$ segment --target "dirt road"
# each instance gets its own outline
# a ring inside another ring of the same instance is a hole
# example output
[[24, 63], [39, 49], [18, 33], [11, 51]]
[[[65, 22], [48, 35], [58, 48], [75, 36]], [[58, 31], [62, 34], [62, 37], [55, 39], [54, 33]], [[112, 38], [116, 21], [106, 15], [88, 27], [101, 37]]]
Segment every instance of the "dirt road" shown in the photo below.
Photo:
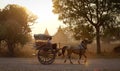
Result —
[[50, 65], [41, 65], [36, 58], [0, 58], [0, 71], [120, 71], [120, 59], [88, 59], [88, 62], [85, 64], [78, 64], [76, 60], [73, 60], [74, 64], [69, 64], [69, 60], [67, 63], [63, 63], [64, 60], [62, 59], [56, 59], [54, 63]]

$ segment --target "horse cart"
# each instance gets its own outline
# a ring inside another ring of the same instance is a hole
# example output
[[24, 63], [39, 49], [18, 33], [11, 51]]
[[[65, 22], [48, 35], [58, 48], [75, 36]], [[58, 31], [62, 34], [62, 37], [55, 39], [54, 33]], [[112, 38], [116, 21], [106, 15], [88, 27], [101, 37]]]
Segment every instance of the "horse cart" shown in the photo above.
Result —
[[52, 36], [50, 36], [42, 34], [36, 34], [34, 35], [35, 41], [35, 47], [37, 51], [38, 49], [37, 55], [38, 59], [41, 64], [48, 65], [53, 63], [55, 59], [56, 55], [59, 50], [58, 51], [57, 44], [55, 43], [50, 45], [53, 45], [51, 46], [48, 45], [48, 41], [46, 41], [50, 38], [52, 38]]

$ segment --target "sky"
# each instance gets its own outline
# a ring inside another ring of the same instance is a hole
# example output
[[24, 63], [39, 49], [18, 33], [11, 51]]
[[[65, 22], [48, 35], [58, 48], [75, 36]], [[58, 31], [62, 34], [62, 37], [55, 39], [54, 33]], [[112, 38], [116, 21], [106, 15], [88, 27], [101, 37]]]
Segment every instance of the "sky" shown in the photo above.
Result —
[[50, 35], [54, 35], [56, 33], [59, 26], [64, 26], [64, 25], [61, 20], [60, 22], [58, 19], [58, 15], [57, 15], [52, 12], [53, 8], [52, 5], [53, 7], [52, 2], [52, 0], [0, 0], [0, 8], [4, 8], [6, 5], [11, 4], [17, 4], [21, 6], [24, 6], [25, 7], [39, 17], [38, 18], [36, 21], [38, 23], [35, 23], [32, 27], [31, 25], [32, 32], [30, 33], [35, 34], [45, 33], [44, 32], [46, 28], [47, 28]]

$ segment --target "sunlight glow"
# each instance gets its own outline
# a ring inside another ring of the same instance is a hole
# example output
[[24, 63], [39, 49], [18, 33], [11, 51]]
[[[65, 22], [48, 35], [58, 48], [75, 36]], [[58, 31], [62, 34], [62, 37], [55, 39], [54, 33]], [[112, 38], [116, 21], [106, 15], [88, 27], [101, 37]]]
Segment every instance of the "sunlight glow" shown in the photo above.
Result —
[[51, 34], [49, 35], [54, 35], [56, 32], [59, 26], [59, 25], [63, 25], [63, 23], [62, 22], [58, 20], [58, 15], [53, 14], [52, 11], [53, 7], [52, 9], [52, 0], [0, 0], [0, 4], [1, 2], [0, 7], [0, 8], [4, 8], [7, 4], [17, 4], [25, 7], [29, 10], [33, 12], [34, 14], [38, 16], [37, 23], [32, 26], [31, 25], [32, 33], [33, 34], [44, 33], [45, 29], [47, 28], [49, 33]]

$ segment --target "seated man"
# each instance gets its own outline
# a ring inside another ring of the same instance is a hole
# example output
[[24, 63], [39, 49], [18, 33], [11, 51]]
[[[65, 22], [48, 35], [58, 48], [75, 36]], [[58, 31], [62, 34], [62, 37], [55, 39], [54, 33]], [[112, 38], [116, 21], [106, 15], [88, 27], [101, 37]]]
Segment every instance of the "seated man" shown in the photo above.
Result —
[[47, 49], [47, 50], [52, 48], [52, 46], [51, 39], [53, 38], [49, 37], [46, 44], [45, 49]]
[[49, 37], [47, 41], [47, 43], [48, 47], [52, 47], [51, 39], [53, 38]]

